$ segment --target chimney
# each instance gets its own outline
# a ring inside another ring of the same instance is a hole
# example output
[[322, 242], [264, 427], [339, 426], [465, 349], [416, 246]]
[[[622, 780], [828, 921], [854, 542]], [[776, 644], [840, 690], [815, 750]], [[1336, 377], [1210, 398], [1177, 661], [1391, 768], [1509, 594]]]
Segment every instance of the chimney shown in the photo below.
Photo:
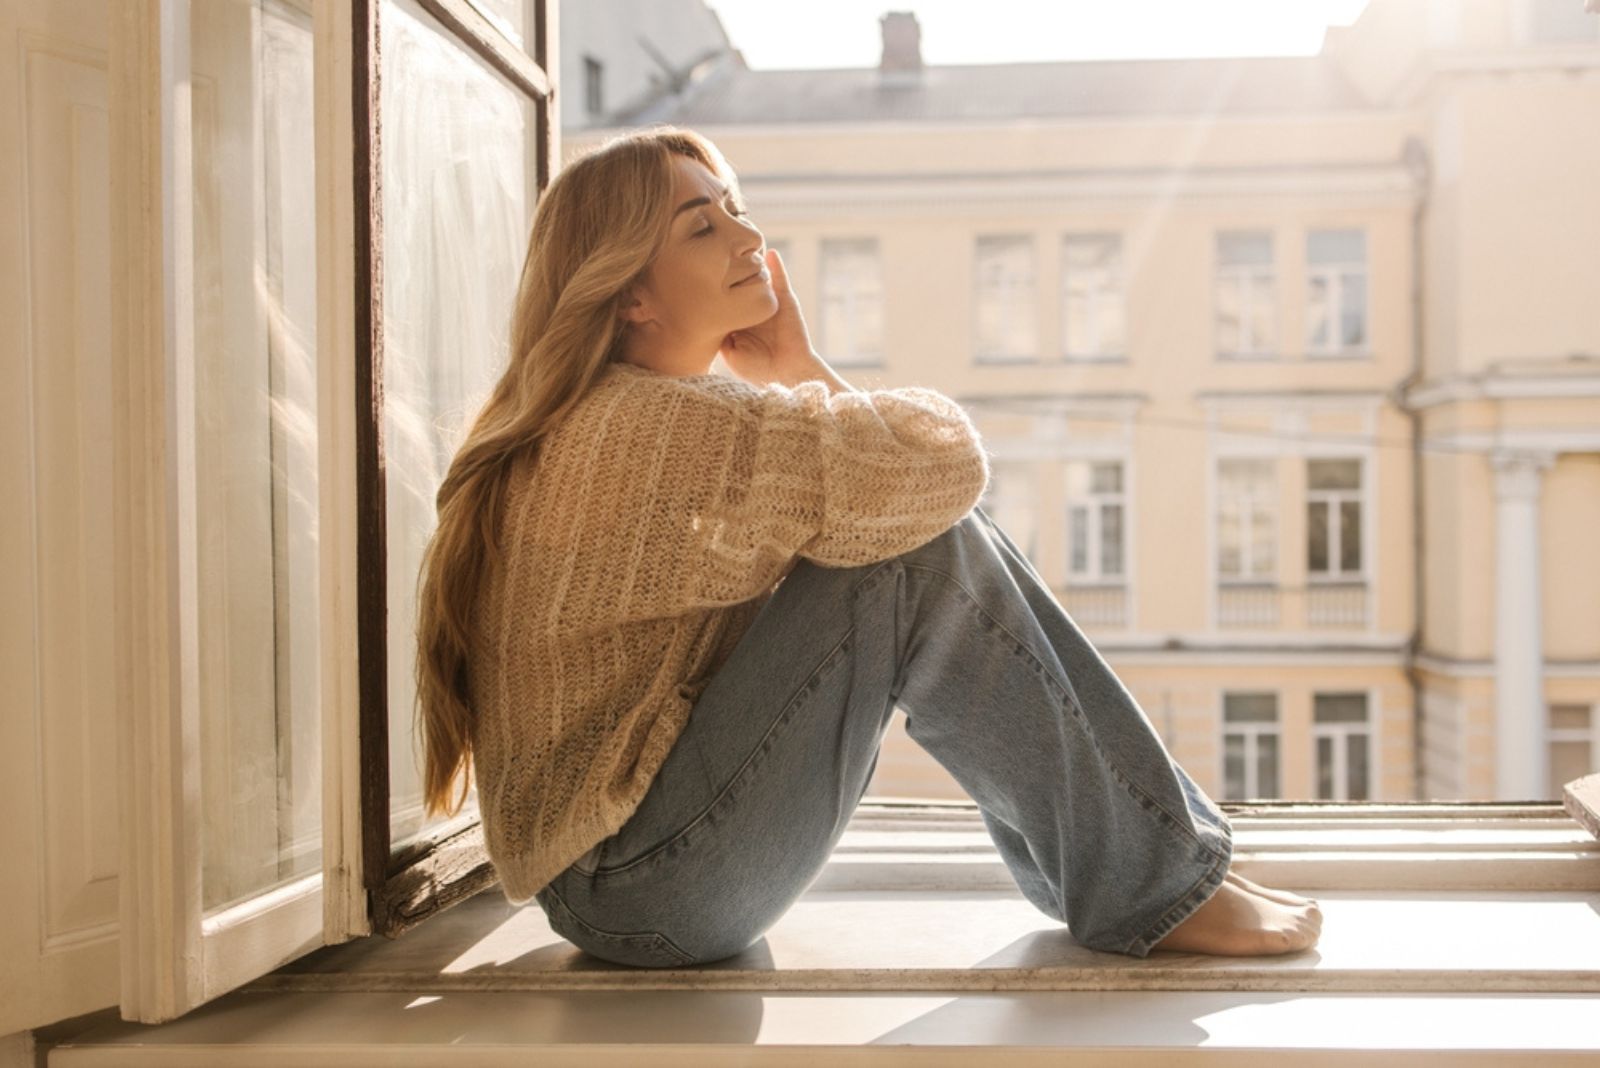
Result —
[[914, 86], [920, 84], [923, 66], [920, 48], [920, 27], [914, 11], [890, 11], [881, 16], [882, 54], [879, 70], [879, 84], [885, 86]]

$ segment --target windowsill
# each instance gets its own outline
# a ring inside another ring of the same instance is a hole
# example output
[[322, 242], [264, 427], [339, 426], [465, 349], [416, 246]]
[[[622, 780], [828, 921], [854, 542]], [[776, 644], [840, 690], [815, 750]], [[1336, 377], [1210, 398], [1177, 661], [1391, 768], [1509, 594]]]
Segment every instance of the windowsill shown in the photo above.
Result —
[[1165, 1053], [1290, 1048], [1370, 1054], [1372, 1048], [1448, 1049], [1476, 1056], [1555, 1049], [1600, 1050], [1600, 843], [1555, 804], [1223, 803], [1236, 829], [1235, 869], [1263, 883], [1315, 894], [1326, 917], [1315, 949], [1281, 957], [1229, 958], [1159, 952], [1143, 960], [1085, 949], [1020, 895], [993, 850], [973, 804], [878, 801], [862, 805], [821, 877], [759, 943], [734, 958], [686, 969], [632, 969], [589, 957], [552, 932], [536, 904], [514, 909], [492, 888], [393, 941], [376, 936], [322, 949], [169, 1025], [103, 1024], [52, 1054], [51, 1065], [134, 1063], [107, 1055], [138, 1048], [153, 1062], [201, 1043], [216, 1064], [218, 1043], [394, 1051], [397, 1043], [455, 1055], [486, 1051], [599, 1056], [604, 1044], [696, 1045], [703, 1065], [797, 1046], [842, 1050], [865, 1044], [1047, 1047], [1054, 1053], [1161, 1048]]
[[1313, 363], [1368, 362], [1376, 358], [1372, 350], [1331, 350], [1327, 351], [1309, 351], [1297, 354], [1284, 352], [1247, 353], [1221, 352], [1214, 353], [1216, 361], [1222, 363], [1277, 363], [1290, 364]]

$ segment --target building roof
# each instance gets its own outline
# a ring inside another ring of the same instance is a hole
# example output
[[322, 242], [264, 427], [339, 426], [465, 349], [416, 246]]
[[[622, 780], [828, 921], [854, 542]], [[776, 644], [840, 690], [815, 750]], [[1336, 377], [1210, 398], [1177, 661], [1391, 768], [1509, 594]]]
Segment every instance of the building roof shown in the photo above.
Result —
[[1327, 55], [1305, 57], [1209, 58], [928, 66], [906, 83], [885, 81], [877, 68], [820, 70], [748, 70], [731, 55], [684, 90], [619, 117], [623, 126], [662, 122], [691, 126], [716, 125], [993, 120], [1101, 116], [1178, 116], [1208, 114], [1295, 114], [1361, 109], [1371, 107]]

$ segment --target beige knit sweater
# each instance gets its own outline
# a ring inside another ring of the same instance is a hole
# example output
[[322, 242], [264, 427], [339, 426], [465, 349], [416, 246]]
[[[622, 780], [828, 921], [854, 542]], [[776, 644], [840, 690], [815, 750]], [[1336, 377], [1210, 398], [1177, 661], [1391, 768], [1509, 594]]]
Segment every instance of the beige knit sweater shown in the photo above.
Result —
[[508, 567], [489, 579], [475, 609], [469, 668], [474, 769], [487, 847], [508, 901], [521, 905], [575, 860], [618, 830], [636, 809], [705, 687], [798, 556], [833, 568], [872, 564], [921, 546], [954, 525], [974, 507], [987, 485], [989, 456], [963, 407], [933, 389], [914, 387], [832, 393], [822, 381], [760, 387], [723, 375], [672, 376], [616, 362], [534, 452], [512, 468], [500, 536]]

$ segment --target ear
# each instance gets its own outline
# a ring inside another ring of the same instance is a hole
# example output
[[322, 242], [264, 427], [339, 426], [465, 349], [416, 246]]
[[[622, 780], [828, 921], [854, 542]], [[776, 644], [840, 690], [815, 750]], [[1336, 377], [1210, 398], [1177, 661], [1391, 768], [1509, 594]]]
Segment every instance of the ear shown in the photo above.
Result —
[[653, 317], [652, 311], [639, 286], [635, 284], [628, 287], [620, 298], [618, 315], [625, 323], [637, 325], [650, 321]]

